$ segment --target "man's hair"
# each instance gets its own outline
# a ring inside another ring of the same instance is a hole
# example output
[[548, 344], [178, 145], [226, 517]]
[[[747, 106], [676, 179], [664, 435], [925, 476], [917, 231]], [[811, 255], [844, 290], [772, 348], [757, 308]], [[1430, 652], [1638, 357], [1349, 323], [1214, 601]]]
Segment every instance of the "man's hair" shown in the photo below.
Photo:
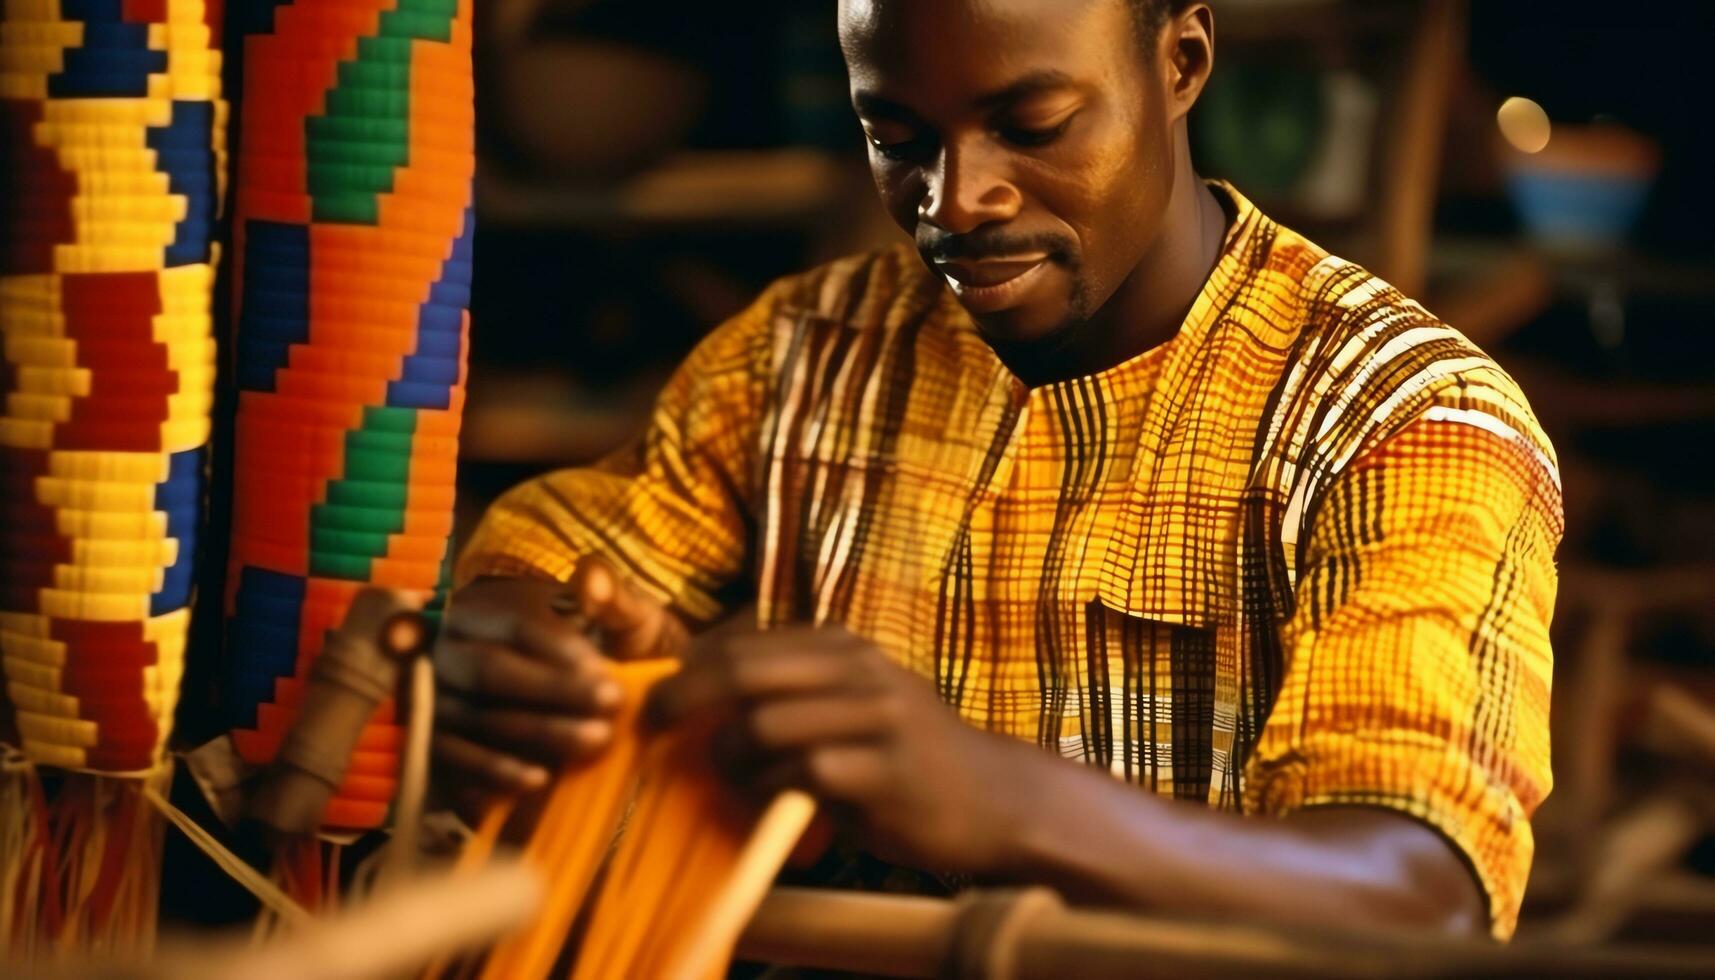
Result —
[[1146, 57], [1152, 57], [1156, 39], [1169, 17], [1180, 12], [1190, 4], [1191, 0], [1127, 0], [1132, 11], [1139, 39], [1144, 46]]

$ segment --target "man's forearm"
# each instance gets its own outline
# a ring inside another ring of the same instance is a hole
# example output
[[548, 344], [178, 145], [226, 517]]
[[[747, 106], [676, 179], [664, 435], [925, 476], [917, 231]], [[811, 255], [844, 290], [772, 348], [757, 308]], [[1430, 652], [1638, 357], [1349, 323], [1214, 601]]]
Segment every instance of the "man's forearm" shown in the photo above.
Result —
[[1020, 778], [1004, 803], [1007, 843], [999, 872], [1008, 877], [1050, 884], [1074, 900], [1169, 910], [1190, 915], [1242, 915], [1264, 921], [1342, 927], [1410, 927], [1461, 935], [1481, 935], [1488, 919], [1477, 883], [1451, 846], [1437, 833], [1408, 816], [1377, 808], [1335, 807], [1307, 810], [1283, 819], [1247, 818], [1165, 800], [1099, 772], [1017, 743]]

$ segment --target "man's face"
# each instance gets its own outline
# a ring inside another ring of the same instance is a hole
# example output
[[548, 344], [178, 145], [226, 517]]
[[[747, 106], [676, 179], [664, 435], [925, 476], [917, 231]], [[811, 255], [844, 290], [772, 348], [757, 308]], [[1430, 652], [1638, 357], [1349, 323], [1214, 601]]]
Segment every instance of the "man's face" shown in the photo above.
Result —
[[850, 75], [853, 101], [870, 142], [869, 158], [876, 185], [895, 222], [914, 236], [925, 261], [941, 274], [990, 340], [1011, 345], [1064, 344], [1123, 284], [1160, 231], [1173, 181], [1173, 146], [1166, 81], [1142, 50], [1126, 0], [841, 0], [840, 36]]

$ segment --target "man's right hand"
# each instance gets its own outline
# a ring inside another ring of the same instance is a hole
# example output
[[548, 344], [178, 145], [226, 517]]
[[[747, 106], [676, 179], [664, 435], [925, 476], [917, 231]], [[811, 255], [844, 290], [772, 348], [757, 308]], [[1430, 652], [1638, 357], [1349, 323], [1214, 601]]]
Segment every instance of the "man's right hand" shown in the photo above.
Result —
[[562, 764], [599, 753], [613, 738], [611, 717], [622, 697], [609, 660], [679, 655], [687, 644], [687, 629], [674, 613], [628, 584], [603, 558], [586, 558], [568, 583], [525, 579], [480, 578], [454, 594], [434, 652], [438, 689], [434, 743], [437, 782], [445, 797], [467, 815], [477, 813], [496, 795], [532, 792], [544, 788]]

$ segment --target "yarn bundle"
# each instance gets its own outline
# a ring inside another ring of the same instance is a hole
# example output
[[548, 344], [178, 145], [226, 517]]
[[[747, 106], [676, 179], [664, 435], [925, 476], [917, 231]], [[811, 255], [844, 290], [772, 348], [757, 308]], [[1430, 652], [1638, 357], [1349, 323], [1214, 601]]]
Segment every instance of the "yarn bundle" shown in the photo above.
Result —
[[[471, 181], [474, 174], [473, 95], [470, 58], [471, 0], [248, 0], [235, 9], [243, 33], [242, 139], [237, 155], [233, 239], [237, 407], [222, 709], [240, 755], [255, 765], [272, 760], [301, 703], [310, 666], [359, 589], [372, 584], [437, 595], [444, 589], [452, 526], [457, 440], [462, 409], [471, 273]], [[368, 725], [323, 821], [328, 829], [361, 830], [384, 825], [397, 784], [401, 730], [387, 701]]]
[[[221, 100], [221, 8], [218, 0], [6, 0], [0, 20], [0, 596], [0, 652], [5, 684], [0, 738], [12, 745], [0, 907], [20, 943], [45, 934], [97, 943], [112, 929], [152, 933], [151, 875], [126, 873], [148, 867], [151, 821], [137, 812], [138, 778], [159, 780], [183, 668], [214, 382], [213, 282], [218, 249], [213, 240], [224, 167], [225, 107]], [[39, 766], [74, 771], [44, 793]]]
[[[637, 722], [650, 688], [678, 668], [676, 660], [631, 660], [615, 664], [615, 677], [624, 695], [614, 718], [614, 742], [597, 758], [567, 765], [548, 792], [522, 845], [521, 860], [539, 871], [550, 888], [533, 922], [473, 962], [433, 964], [426, 977], [480, 976], [486, 980], [530, 980], [557, 975], [586, 980], [622, 977], [708, 978], [726, 976], [739, 935], [813, 819], [816, 805], [806, 793], [788, 789], [764, 806], [735, 792], [717, 773], [707, 732], [694, 728], [649, 734]], [[466, 845], [457, 870], [464, 873], [487, 862], [515, 822], [514, 800], [507, 799], [492, 807]]]

